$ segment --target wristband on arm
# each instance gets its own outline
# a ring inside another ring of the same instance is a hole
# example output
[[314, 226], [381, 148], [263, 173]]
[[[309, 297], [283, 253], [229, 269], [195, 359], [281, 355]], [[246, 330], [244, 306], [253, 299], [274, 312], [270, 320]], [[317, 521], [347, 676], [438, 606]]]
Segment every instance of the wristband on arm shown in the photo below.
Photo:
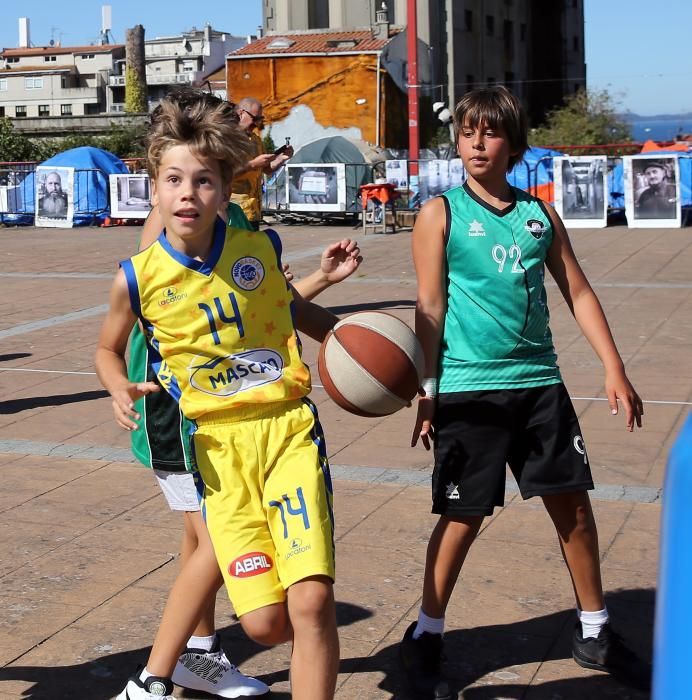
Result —
[[425, 398], [436, 398], [438, 394], [438, 381], [437, 377], [431, 377], [427, 378], [424, 378], [421, 383], [421, 387], [425, 393]]

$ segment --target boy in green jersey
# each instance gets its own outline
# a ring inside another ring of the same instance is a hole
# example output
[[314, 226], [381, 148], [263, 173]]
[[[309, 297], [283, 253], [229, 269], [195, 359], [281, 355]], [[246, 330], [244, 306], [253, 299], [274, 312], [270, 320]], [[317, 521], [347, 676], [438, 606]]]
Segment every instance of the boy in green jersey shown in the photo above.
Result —
[[651, 670], [624, 645], [610, 627], [601, 584], [597, 531], [587, 491], [593, 484], [584, 442], [575, 413], [561, 377], [549, 327], [543, 268], [547, 266], [581, 329], [604, 365], [606, 390], [612, 415], [623, 405], [628, 431], [641, 424], [642, 402], [629, 381], [600, 304], [575, 256], [562, 222], [552, 207], [507, 183], [506, 174], [521, 159], [527, 147], [526, 120], [518, 100], [501, 86], [470, 91], [457, 105], [454, 117], [457, 148], [468, 176], [466, 183], [425, 204], [413, 231], [413, 255], [417, 276], [416, 332], [426, 355], [426, 373], [411, 444], [421, 441], [427, 450], [434, 436], [433, 512], [441, 515], [428, 545], [422, 603], [418, 620], [409, 627], [400, 646], [401, 661], [419, 698], [442, 700], [455, 696], [440, 669], [445, 610], [467, 554], [485, 516], [503, 504], [506, 463], [511, 467], [523, 497], [540, 496], [554, 524], [574, 588], [579, 619], [573, 637], [573, 658], [583, 667], [605, 671], [634, 687], [647, 688]]

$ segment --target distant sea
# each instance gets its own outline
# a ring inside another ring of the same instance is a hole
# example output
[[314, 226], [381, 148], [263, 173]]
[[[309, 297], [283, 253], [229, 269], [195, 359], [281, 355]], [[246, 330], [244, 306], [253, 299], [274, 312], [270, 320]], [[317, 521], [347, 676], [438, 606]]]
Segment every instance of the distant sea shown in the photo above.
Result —
[[624, 119], [630, 123], [632, 130], [632, 136], [634, 141], [641, 142], [651, 139], [655, 141], [669, 141], [674, 139], [676, 135], [681, 133], [688, 134], [692, 134], [692, 117], [689, 115], [684, 115], [677, 117], [671, 116], [663, 118], [659, 117], [654, 117], [648, 118], [637, 115], [632, 115], [633, 119], [624, 114]]

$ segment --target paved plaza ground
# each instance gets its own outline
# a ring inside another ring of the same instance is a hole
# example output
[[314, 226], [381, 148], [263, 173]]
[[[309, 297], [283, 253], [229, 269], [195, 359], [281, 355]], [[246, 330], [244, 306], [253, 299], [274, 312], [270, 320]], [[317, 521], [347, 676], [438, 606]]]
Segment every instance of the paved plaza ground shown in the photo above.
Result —
[[[72, 229], [0, 228], [0, 663], [0, 698], [107, 700], [116, 696], [137, 664], [145, 661], [167, 593], [179, 567], [180, 516], [170, 512], [150, 472], [132, 461], [127, 436], [112, 420], [110, 401], [94, 374], [93, 354], [116, 262], [135, 250], [139, 231], [133, 227]], [[692, 403], [692, 229], [634, 230], [614, 225], [606, 229], [573, 231], [572, 238], [578, 255], [605, 308], [631, 378], [645, 401], [645, 429], [628, 434], [622, 416], [612, 417], [603, 398], [603, 371], [553, 284], [549, 287], [552, 327], [566, 384], [579, 414], [598, 488], [593, 494], [608, 604], [614, 622], [640, 654], [651, 656], [661, 494], [667, 452]], [[334, 478], [337, 545], [337, 595], [341, 645], [337, 700], [410, 699], [396, 660], [397, 644], [418, 611], [427, 538], [436, 519], [428, 513], [431, 454], [408, 446], [415, 414], [412, 408], [382, 419], [357, 418], [338, 408], [325, 394], [315, 370], [313, 398], [320, 409]], [[570, 640], [575, 620], [573, 595], [553, 529], [539, 501], [522, 501], [509, 481], [505, 506], [485, 521], [449, 606], [446, 635], [447, 669], [463, 699], [580, 700], [584, 698], [645, 698], [597, 672], [584, 671], [571, 660]], [[323, 294], [320, 301], [342, 316], [361, 309], [382, 309], [413, 324], [415, 284], [410, 255], [410, 230], [359, 237], [366, 261], [355, 277]], [[230, 659], [271, 685], [274, 698], [288, 698], [288, 645], [264, 650], [244, 638], [223, 590], [218, 600], [218, 622]], [[312, 270], [325, 243], [356, 233], [346, 226], [279, 226], [288, 262], [297, 277]], [[305, 358], [315, 368], [317, 344], [305, 338]], [[177, 690], [178, 698], [197, 697]]]

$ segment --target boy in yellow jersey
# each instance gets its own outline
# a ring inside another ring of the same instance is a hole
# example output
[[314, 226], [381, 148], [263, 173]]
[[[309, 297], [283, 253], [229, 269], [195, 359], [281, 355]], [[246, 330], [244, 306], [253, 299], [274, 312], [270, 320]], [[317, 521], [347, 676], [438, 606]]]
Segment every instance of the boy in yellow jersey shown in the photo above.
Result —
[[[310, 371], [302, 362], [294, 322], [315, 339], [322, 339], [337, 320], [334, 315], [304, 300], [288, 286], [281, 272], [281, 244], [275, 233], [228, 229], [217, 216], [235, 169], [247, 159], [244, 137], [228, 119], [229, 104], [220, 101], [216, 109], [183, 110], [171, 100], [163, 100], [149, 135], [148, 160], [152, 183], [152, 202], [157, 205], [165, 227], [157, 242], [121, 265], [112, 289], [109, 312], [103, 326], [96, 355], [97, 374], [113, 398], [117, 422], [126, 429], [135, 428], [134, 400], [158, 388], [154, 382], [131, 383], [127, 378], [124, 355], [130, 331], [138, 317], [160, 359], [155, 364], [161, 385], [179, 401], [182, 412], [195, 422], [194, 446], [202, 481], [202, 509], [229, 594], [246, 633], [257, 642], [270, 645], [293, 640], [291, 671], [293, 697], [320, 700], [333, 697], [339, 656], [333, 593], [334, 565], [332, 494], [324, 441], [314, 407], [306, 398], [310, 388]], [[153, 677], [139, 684], [133, 679], [133, 692], [143, 689], [142, 698], [172, 697], [170, 679]]]

